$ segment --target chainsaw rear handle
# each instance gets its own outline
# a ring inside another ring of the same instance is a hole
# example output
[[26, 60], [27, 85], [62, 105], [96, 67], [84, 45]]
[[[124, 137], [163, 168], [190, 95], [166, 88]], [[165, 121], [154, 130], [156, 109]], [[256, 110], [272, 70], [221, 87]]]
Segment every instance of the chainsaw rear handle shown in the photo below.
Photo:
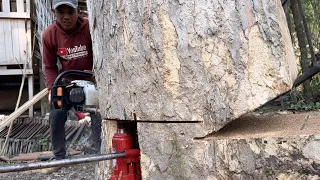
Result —
[[58, 84], [63, 77], [69, 75], [73, 75], [88, 76], [93, 76], [93, 72], [89, 71], [73, 70], [69, 70], [65, 71], [59, 74], [55, 80], [53, 86], [59, 85]]

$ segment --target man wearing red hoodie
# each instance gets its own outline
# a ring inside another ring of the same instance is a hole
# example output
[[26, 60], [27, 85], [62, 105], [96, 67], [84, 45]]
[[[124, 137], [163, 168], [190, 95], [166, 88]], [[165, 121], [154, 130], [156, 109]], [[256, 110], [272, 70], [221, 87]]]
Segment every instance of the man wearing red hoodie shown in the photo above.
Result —
[[[43, 52], [42, 53], [47, 87], [50, 89], [59, 73], [68, 70], [87, 70], [91, 71], [93, 66], [92, 43], [89, 28], [89, 24], [87, 18], [81, 18], [78, 14], [78, 0], [53, 0], [52, 6], [56, 21], [46, 29], [42, 35]], [[64, 126], [67, 119], [67, 110], [62, 110], [52, 109], [49, 117], [51, 132], [51, 142], [54, 155], [56, 160], [65, 159], [66, 157], [66, 148], [65, 131]], [[42, 171], [45, 173], [51, 173], [60, 169], [58, 168], [49, 168]], [[72, 76], [67, 78], [70, 80], [80, 80], [85, 78], [83, 77]], [[61, 66], [58, 69], [57, 62], [60, 62]]]

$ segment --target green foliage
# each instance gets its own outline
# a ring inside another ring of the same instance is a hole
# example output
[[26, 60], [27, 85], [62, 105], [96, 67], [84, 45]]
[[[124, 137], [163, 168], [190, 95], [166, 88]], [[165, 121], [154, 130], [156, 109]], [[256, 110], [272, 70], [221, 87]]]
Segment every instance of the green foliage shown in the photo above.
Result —
[[[261, 114], [273, 112], [282, 111], [310, 111], [319, 110], [320, 108], [320, 99], [318, 98], [314, 98], [313, 101], [309, 102], [306, 101], [303, 95], [303, 93], [302, 89], [297, 88], [289, 92], [274, 100], [269, 102], [263, 106], [257, 109], [256, 112]], [[319, 91], [319, 87], [318, 90], [316, 91]], [[320, 82], [320, 81], [316, 81], [319, 82]], [[315, 87], [314, 85], [313, 88]]]
[[307, 102], [304, 98], [301, 90], [297, 89], [296, 89], [282, 96], [282, 109], [288, 110], [303, 111], [309, 111], [313, 110], [320, 109], [320, 102], [315, 102], [317, 101], [311, 102]]
[[314, 76], [313, 75], [311, 83], [312, 91], [314, 92], [318, 92], [320, 89], [320, 75], [318, 74]]
[[320, 102], [316, 102], [306, 103], [303, 101], [299, 101], [296, 103], [289, 103], [288, 110], [294, 110], [301, 111], [299, 110], [308, 111], [320, 109]]
[[300, 89], [295, 89], [282, 96], [280, 98], [273, 102], [268, 104], [267, 106], [273, 106], [278, 107], [278, 110], [301, 111], [311, 111], [320, 109], [320, 100], [315, 98], [314, 101], [306, 101], [303, 95], [303, 91]]

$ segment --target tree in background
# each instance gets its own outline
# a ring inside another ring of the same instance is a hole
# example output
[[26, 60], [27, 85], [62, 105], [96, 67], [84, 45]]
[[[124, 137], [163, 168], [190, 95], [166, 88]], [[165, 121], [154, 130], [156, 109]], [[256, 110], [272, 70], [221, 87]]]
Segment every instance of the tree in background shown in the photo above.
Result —
[[286, 95], [284, 99], [289, 100], [284, 103], [285, 104], [284, 109], [298, 109], [309, 110], [316, 109], [320, 108], [320, 103], [315, 102], [320, 98], [317, 98], [320, 86], [320, 76], [316, 74], [320, 71], [316, 58], [315, 54], [319, 52], [320, 44], [320, 24], [320, 9], [319, 0], [288, 0], [286, 1], [282, 1], [287, 18], [287, 21], [291, 36], [295, 49], [296, 55], [299, 59], [300, 64], [301, 72], [304, 76], [300, 76], [300, 83], [302, 79], [308, 79], [298, 88], [293, 90], [290, 94], [291, 96]]
[[[302, 73], [308, 72], [307, 71], [310, 64], [310, 60], [308, 58], [308, 51], [307, 46], [306, 33], [303, 25], [302, 16], [298, 4], [298, 0], [291, 0], [291, 9], [293, 17], [294, 25], [296, 34], [296, 38], [297, 38], [300, 51], [300, 62]], [[312, 97], [312, 93], [310, 85], [310, 80], [308, 80], [303, 83], [303, 92], [306, 102], [310, 102]]]
[[313, 46], [316, 52], [319, 52], [320, 46], [320, 4], [319, 6], [320, 1], [318, 0], [304, 0], [303, 2], [302, 0], [302, 5], [305, 11], [305, 15], [310, 31], [311, 35], [313, 38], [312, 40]]

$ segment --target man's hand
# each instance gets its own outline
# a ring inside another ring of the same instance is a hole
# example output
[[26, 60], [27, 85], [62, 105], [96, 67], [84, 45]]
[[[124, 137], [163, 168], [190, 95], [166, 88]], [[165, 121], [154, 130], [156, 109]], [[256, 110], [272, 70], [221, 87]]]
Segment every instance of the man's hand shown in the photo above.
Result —
[[78, 118], [78, 120], [80, 123], [87, 122], [85, 123], [90, 123], [91, 121], [90, 113], [77, 112], [75, 113]]

